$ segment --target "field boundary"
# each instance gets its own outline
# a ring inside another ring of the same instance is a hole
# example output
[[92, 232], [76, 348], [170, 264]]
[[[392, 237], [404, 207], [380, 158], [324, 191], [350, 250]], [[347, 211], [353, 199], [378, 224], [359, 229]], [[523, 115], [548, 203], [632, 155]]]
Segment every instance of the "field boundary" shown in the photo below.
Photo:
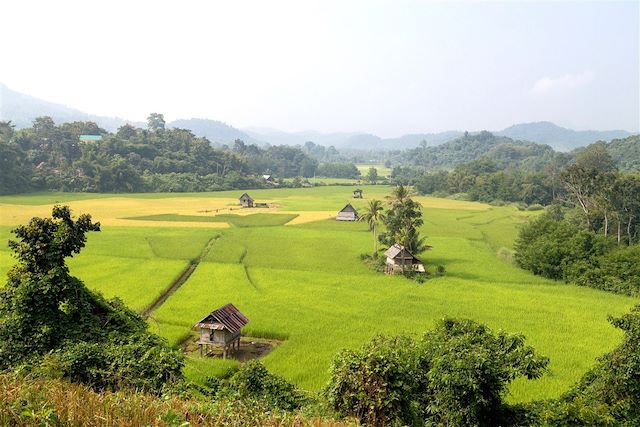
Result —
[[187, 281], [196, 269], [198, 265], [202, 262], [212, 248], [214, 241], [218, 239], [221, 236], [219, 234], [212, 237], [207, 243], [197, 258], [191, 261], [175, 280], [173, 280], [169, 286], [153, 301], [141, 312], [141, 317], [146, 320], [150, 317], [151, 313], [161, 306], [165, 301]]

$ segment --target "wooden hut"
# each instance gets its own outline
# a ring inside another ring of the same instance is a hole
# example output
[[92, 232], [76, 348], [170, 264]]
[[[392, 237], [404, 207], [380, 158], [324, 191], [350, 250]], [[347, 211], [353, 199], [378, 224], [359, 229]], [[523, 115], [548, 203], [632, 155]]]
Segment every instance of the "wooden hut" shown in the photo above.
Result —
[[354, 221], [358, 220], [358, 214], [355, 208], [349, 203], [340, 211], [339, 211], [336, 217], [336, 220], [341, 221]]
[[245, 192], [239, 199], [241, 205], [244, 207], [250, 208], [254, 206], [254, 199], [253, 199]]
[[357, 189], [353, 191], [353, 198], [357, 198], [362, 199], [363, 197], [363, 190], [361, 189]]
[[226, 304], [226, 305], [212, 312], [193, 326], [200, 329], [200, 334], [198, 342], [201, 356], [205, 353], [208, 353], [209, 347], [221, 347], [223, 350], [223, 358], [226, 358], [228, 352], [238, 350], [240, 346], [241, 330], [245, 325], [249, 323], [249, 319], [232, 304]]
[[407, 271], [425, 272], [425, 268], [421, 261], [412, 254], [402, 245], [398, 244], [394, 244], [385, 252], [386, 262], [385, 273], [390, 274], [401, 273]]

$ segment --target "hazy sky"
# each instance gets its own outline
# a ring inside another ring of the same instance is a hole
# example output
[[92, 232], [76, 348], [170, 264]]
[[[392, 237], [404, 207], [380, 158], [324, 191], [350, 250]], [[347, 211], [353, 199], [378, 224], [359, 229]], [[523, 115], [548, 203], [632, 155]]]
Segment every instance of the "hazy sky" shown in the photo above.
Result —
[[548, 120], [576, 129], [640, 129], [640, 83], [640, 2], [532, 2], [466, 2], [444, 3], [400, 1], [171, 1], [42, 1], [11, 0], [2, 4], [0, 80], [13, 89], [92, 113], [144, 120], [149, 112], [162, 112], [167, 119], [201, 117], [222, 120], [237, 127], [264, 126], [286, 130], [363, 131], [385, 136], [453, 129], [500, 129], [517, 122]]

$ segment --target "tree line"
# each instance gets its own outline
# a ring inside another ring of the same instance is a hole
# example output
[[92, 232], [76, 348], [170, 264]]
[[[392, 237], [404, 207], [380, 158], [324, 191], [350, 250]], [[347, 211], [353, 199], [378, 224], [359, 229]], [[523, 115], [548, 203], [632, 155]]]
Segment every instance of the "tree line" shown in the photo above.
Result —
[[544, 214], [522, 227], [515, 245], [515, 259], [519, 266], [543, 276], [605, 290], [632, 295], [640, 295], [640, 238], [640, 176], [619, 173], [609, 155], [601, 144], [595, 144], [578, 154], [575, 162], [562, 170], [559, 176], [562, 188], [554, 204]]
[[[298, 147], [280, 146], [259, 147], [238, 141], [231, 147], [213, 148], [207, 139], [197, 137], [187, 129], [165, 128], [164, 116], [154, 113], [149, 116], [147, 130], [124, 125], [114, 133], [110, 133], [91, 122], [75, 122], [56, 125], [50, 117], [36, 118], [32, 127], [16, 131], [10, 122], [0, 122], [0, 193], [6, 194], [40, 190], [103, 192], [182, 191], [210, 191], [237, 188], [259, 188], [265, 185], [262, 174], [270, 174], [279, 178], [310, 177], [316, 173], [318, 162]], [[80, 142], [80, 135], [94, 135], [102, 137], [97, 141]]]

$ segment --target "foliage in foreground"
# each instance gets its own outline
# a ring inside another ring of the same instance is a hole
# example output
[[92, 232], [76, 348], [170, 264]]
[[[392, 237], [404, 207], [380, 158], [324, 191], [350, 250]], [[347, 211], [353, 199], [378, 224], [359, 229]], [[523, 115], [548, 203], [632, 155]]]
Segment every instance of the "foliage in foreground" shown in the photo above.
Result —
[[262, 406], [276, 410], [293, 411], [301, 408], [305, 402], [305, 398], [295, 386], [282, 378], [271, 373], [259, 361], [250, 361], [228, 379], [221, 381], [214, 377], [209, 379], [210, 393], [215, 400], [246, 401], [256, 401]]
[[139, 392], [125, 391], [98, 393], [86, 386], [72, 384], [62, 380], [23, 378], [3, 373], [0, 377], [0, 425], [24, 426], [63, 425], [104, 426], [116, 426], [120, 427], [153, 425], [158, 426], [226, 426], [230, 425], [273, 426], [342, 426], [347, 424], [324, 419], [307, 417], [297, 413], [274, 411], [255, 401], [221, 400], [212, 403], [199, 400], [193, 400], [171, 397], [161, 399], [156, 396]]
[[19, 240], [8, 242], [19, 262], [9, 271], [7, 284], [0, 290], [0, 370], [23, 368], [86, 383], [97, 389], [115, 389], [123, 387], [159, 392], [181, 381], [184, 356], [177, 350], [173, 349], [162, 339], [148, 332], [146, 323], [135, 313], [116, 300], [109, 301], [87, 289], [81, 281], [70, 275], [64, 259], [80, 252], [85, 245], [87, 231], [99, 231], [101, 225], [92, 222], [90, 215], [82, 215], [74, 222], [69, 207], [55, 206], [51, 218], [32, 218], [29, 223], [13, 230]]
[[553, 426], [636, 426], [640, 425], [640, 306], [635, 306], [631, 312], [619, 318], [610, 319], [613, 325], [623, 330], [625, 334], [623, 341], [616, 349], [600, 358], [599, 363], [586, 374], [578, 384], [556, 402], [551, 402], [541, 415], [541, 424]]
[[495, 333], [486, 327], [470, 320], [445, 319], [419, 340], [404, 336], [391, 337], [377, 336], [357, 351], [344, 350], [337, 355], [332, 366], [331, 379], [324, 392], [331, 406], [340, 416], [353, 416], [368, 425], [443, 425], [454, 426], [497, 425], [506, 421], [515, 411], [501, 400], [510, 382], [521, 375], [531, 379], [541, 377], [549, 360], [536, 354], [532, 348], [524, 344], [524, 337], [501, 332]]

